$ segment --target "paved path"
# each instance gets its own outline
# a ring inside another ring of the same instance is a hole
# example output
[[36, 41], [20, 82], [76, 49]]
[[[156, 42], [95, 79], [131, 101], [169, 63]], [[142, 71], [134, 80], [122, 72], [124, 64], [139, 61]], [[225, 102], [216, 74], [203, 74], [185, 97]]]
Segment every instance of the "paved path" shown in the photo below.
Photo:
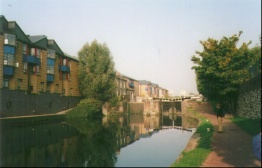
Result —
[[25, 118], [38, 117], [47, 116], [62, 115], [67, 113], [65, 112], [67, 112], [73, 109], [72, 107], [71, 109], [69, 109], [59, 112], [52, 114], [48, 114], [34, 115], [21, 116], [17, 116], [9, 117], [0, 118], [0, 120], [12, 119], [19, 118]]
[[197, 111], [203, 116], [211, 121], [214, 126], [214, 132], [211, 144], [212, 152], [208, 156], [204, 162], [201, 167], [261, 167], [261, 162], [256, 159], [255, 158], [252, 153], [252, 144], [251, 146], [252, 137], [235, 124], [231, 122], [229, 115], [226, 115], [223, 121], [223, 133], [221, 134], [217, 133], [218, 125], [216, 116], [212, 109], [211, 105], [209, 103], [205, 102], [199, 104], [186, 100], [187, 106], [191, 107]]

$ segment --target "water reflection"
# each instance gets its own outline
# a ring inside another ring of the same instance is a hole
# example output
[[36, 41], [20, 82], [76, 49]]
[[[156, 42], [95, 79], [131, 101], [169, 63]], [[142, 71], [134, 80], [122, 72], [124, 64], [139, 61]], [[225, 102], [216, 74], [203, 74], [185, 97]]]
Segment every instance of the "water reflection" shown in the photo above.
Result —
[[[135, 114], [122, 117], [107, 117], [95, 119], [77, 119], [56, 123], [56, 122], [41, 124], [22, 125], [17, 124], [16, 126], [6, 125], [1, 126], [0, 166], [18, 166], [27, 167], [31, 166], [68, 167], [78, 166], [83, 167], [103, 167], [126, 166], [133, 166], [128, 163], [131, 159], [130, 155], [127, 151], [132, 151], [136, 153], [142, 153], [144, 147], [135, 148], [136, 144], [143, 143], [144, 140], [150, 138], [151, 140], [146, 142], [148, 145], [147, 150], [152, 149], [157, 149], [156, 144], [160, 141], [165, 143], [170, 140], [167, 135], [178, 137], [184, 141], [185, 136], [178, 133], [184, 131], [191, 132], [197, 125], [197, 121], [189, 118], [178, 116], [146, 116]], [[160, 146], [165, 152], [169, 147]], [[186, 135], [187, 141], [192, 134]], [[163, 136], [161, 132], [167, 133]], [[151, 156], [146, 155], [150, 160]], [[178, 151], [178, 155], [182, 152]], [[173, 161], [177, 158], [173, 157]], [[140, 166], [144, 166], [141, 162]], [[161, 155], [168, 155], [164, 153]], [[175, 153], [176, 151], [170, 151]]]

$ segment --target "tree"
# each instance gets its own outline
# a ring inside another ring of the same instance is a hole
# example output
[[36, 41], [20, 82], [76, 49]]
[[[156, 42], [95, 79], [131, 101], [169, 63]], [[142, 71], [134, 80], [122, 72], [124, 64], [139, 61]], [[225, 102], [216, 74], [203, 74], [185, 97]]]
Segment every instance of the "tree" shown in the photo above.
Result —
[[78, 73], [79, 83], [79, 87], [82, 93], [86, 98], [99, 100], [103, 103], [115, 97], [114, 92], [115, 94], [115, 72], [113, 59], [109, 50], [106, 44], [99, 44], [95, 39], [90, 46], [87, 42], [78, 53], [79, 57], [79, 69]]
[[237, 44], [242, 33], [241, 30], [238, 35], [234, 35], [230, 37], [223, 37], [220, 41], [210, 38], [206, 41], [200, 41], [204, 49], [202, 52], [196, 51], [200, 58], [194, 55], [193, 55], [191, 59], [197, 65], [191, 68], [195, 70], [196, 76], [197, 88], [200, 93], [210, 100], [219, 101], [224, 104], [228, 104], [231, 111], [235, 113], [235, 106], [236, 100], [239, 90], [239, 86], [244, 82], [250, 79], [249, 67], [252, 62], [254, 58], [251, 56], [250, 51], [248, 47], [251, 42], [247, 43], [243, 43], [238, 49]]

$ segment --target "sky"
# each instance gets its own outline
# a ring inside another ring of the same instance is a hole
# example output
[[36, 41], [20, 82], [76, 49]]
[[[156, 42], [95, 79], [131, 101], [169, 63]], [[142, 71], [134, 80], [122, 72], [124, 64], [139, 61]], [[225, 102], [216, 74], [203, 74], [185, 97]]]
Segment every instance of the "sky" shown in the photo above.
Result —
[[22, 0], [0, 0], [0, 15], [4, 15], [8, 21], [16, 21], [25, 34], [32, 35], [46, 35], [48, 39], [54, 39], [61, 49], [66, 53], [73, 56], [77, 56], [84, 44], [89, 43], [96, 40], [100, 43], [106, 43], [112, 55], [116, 70], [125, 75], [138, 80], [147, 80], [159, 85], [161, 87], [173, 91], [173, 94], [178, 95], [182, 92], [193, 93], [198, 93], [196, 85], [195, 71], [191, 69], [194, 65], [190, 58], [198, 51], [203, 51], [200, 41], [205, 41], [209, 38], [220, 40], [225, 36], [229, 37], [243, 30], [239, 43], [252, 41], [250, 48], [260, 44], [259, 38], [261, 34], [261, 0]]

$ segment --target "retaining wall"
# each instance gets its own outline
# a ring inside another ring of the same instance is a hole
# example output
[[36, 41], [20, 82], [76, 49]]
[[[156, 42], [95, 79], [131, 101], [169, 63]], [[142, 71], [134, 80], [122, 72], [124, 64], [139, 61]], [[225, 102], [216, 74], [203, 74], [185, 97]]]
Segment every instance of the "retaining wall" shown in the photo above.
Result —
[[244, 118], [249, 118], [256, 119], [261, 118], [261, 74], [253, 78], [249, 81], [243, 84], [240, 88], [240, 93], [237, 102], [237, 115]]
[[0, 90], [0, 117], [24, 116], [30, 115], [47, 114], [51, 114], [68, 109], [74, 107], [80, 102], [81, 98], [82, 97], [66, 96], [62, 96], [59, 94], [42, 93], [38, 94], [28, 94], [24, 91], [12, 90]]

